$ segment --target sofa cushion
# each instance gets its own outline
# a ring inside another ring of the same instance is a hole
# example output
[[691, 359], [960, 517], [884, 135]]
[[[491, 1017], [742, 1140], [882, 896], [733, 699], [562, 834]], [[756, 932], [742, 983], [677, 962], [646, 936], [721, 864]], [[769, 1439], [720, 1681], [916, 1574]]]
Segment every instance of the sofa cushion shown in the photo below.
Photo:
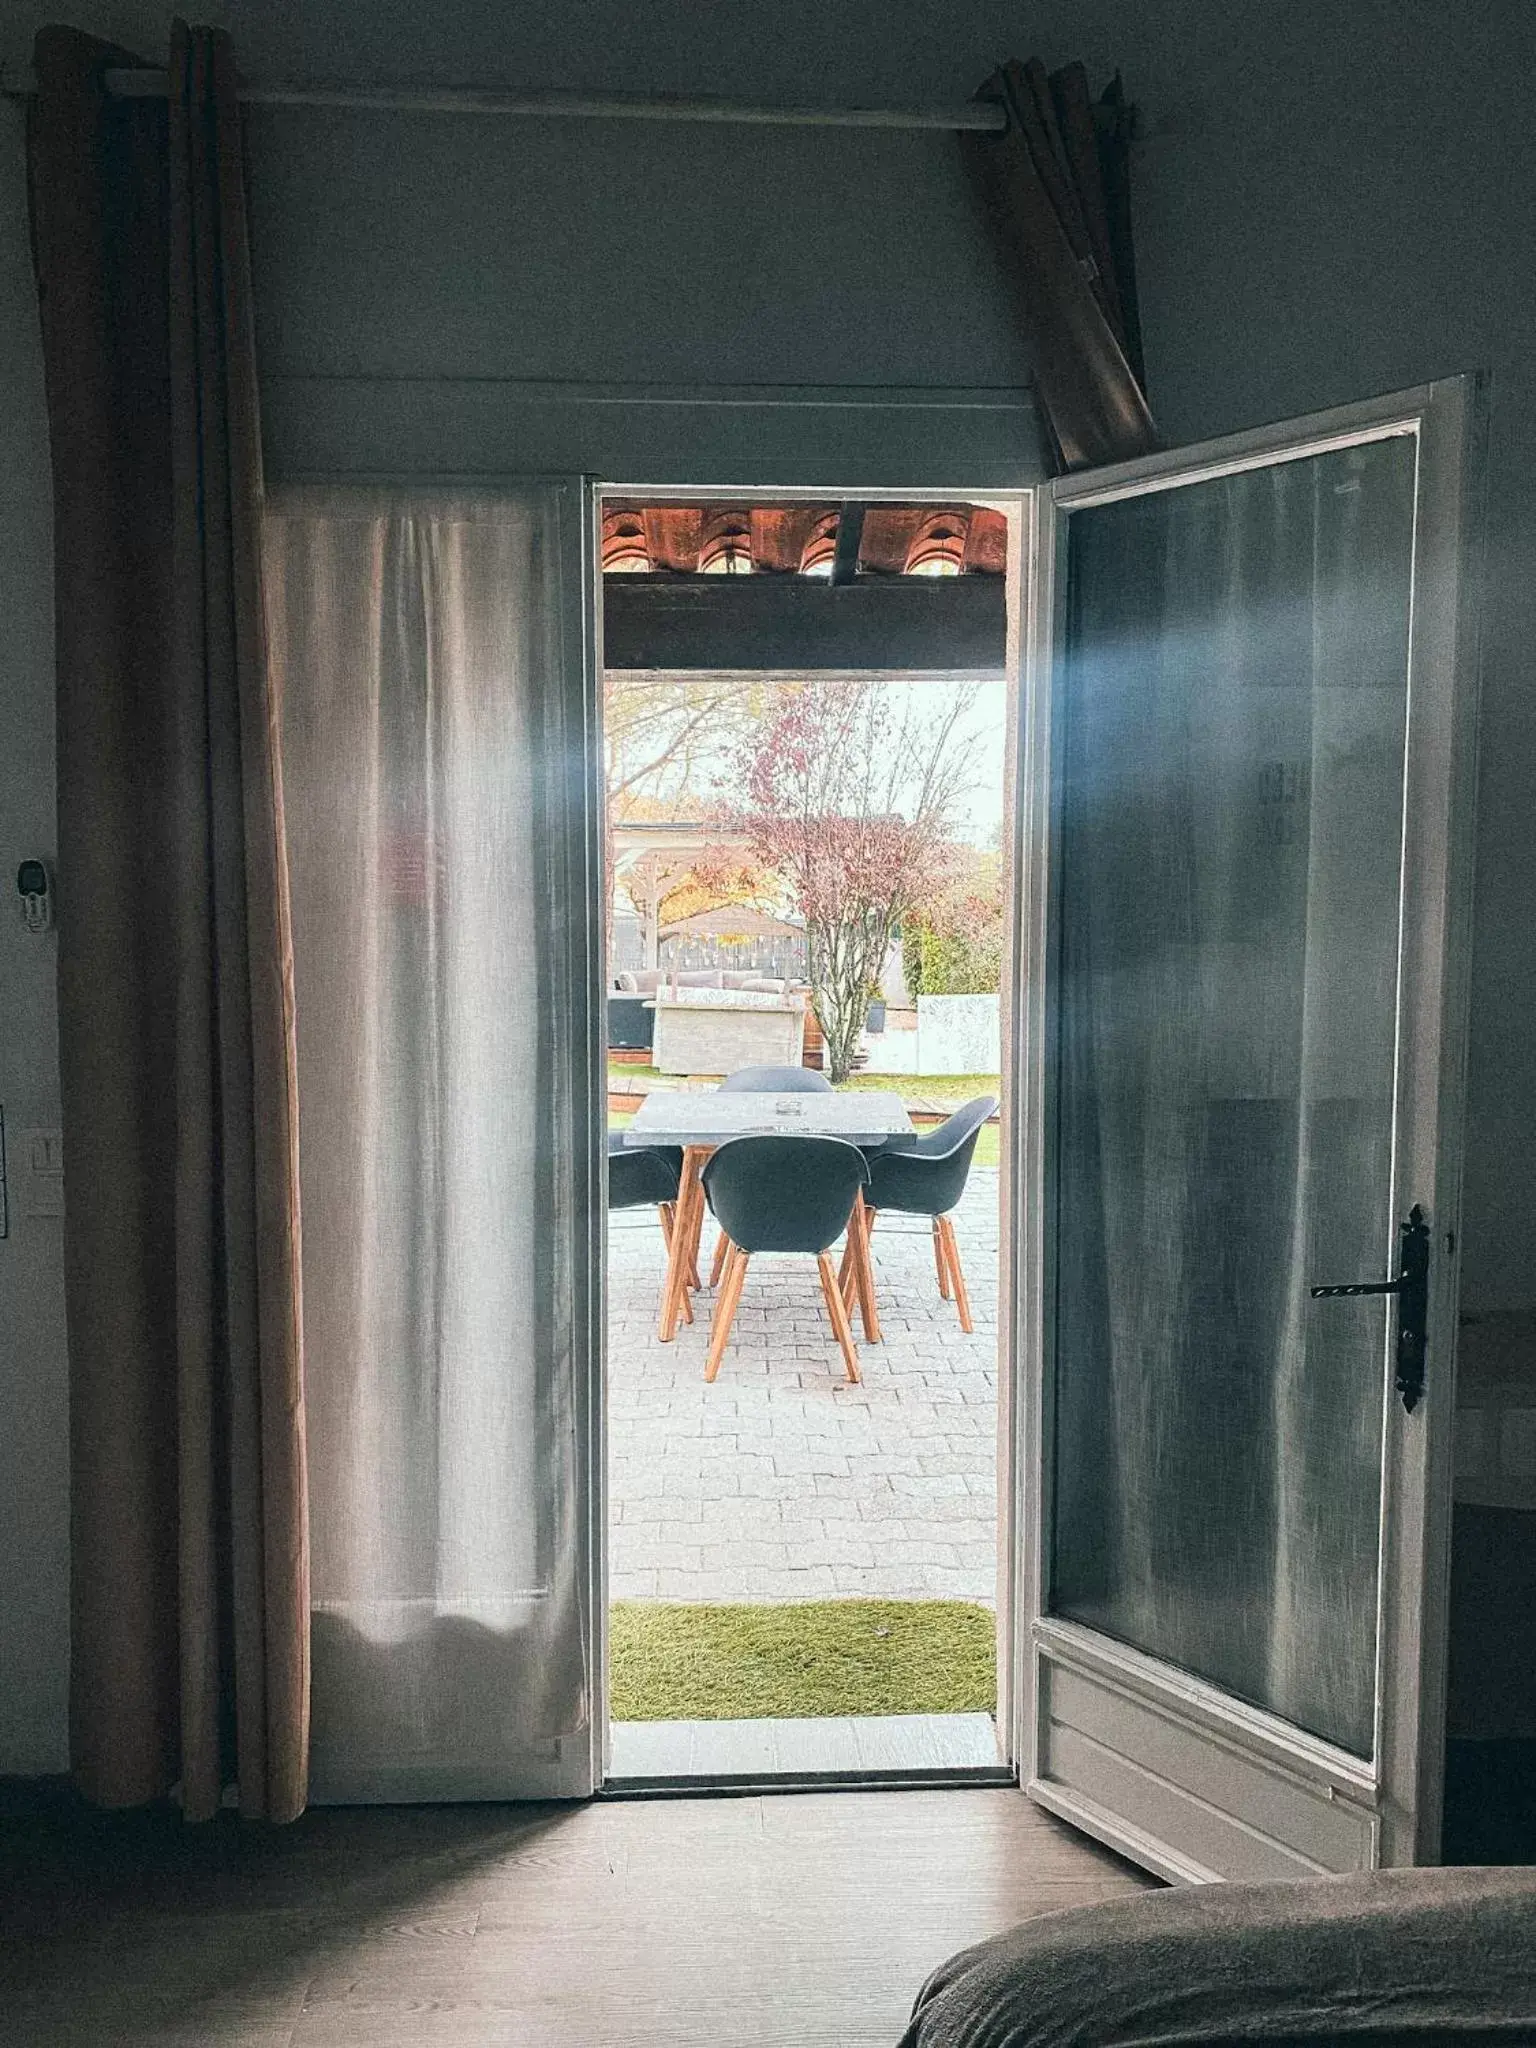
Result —
[[607, 1004], [607, 1043], [610, 1048], [624, 1050], [651, 1049], [654, 1038], [654, 1009], [649, 1000], [637, 994], [610, 994]]

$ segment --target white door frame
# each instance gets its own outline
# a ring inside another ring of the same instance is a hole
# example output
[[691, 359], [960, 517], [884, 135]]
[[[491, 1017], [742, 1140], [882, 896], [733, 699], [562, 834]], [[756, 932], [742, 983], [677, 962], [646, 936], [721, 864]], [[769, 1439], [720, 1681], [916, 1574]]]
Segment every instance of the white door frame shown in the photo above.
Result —
[[[290, 468], [270, 489], [402, 487], [493, 493], [498, 484], [559, 486], [560, 673], [546, 710], [546, 734], [561, 750], [566, 779], [564, 832], [549, 849], [551, 888], [588, 915], [573, 915], [567, 948], [553, 970], [572, 1029], [565, 1048], [571, 1105], [570, 1149], [559, 1194], [568, 1211], [572, 1421], [578, 1452], [578, 1573], [590, 1708], [586, 1728], [518, 1757], [514, 1786], [498, 1775], [440, 1790], [444, 1798], [582, 1799], [601, 1787], [608, 1773], [608, 1598], [605, 921], [603, 916], [605, 787], [601, 679], [601, 499], [640, 496], [656, 504], [696, 499], [983, 504], [1022, 509], [1010, 526], [1008, 664], [1023, 705], [1019, 567], [1012, 538], [1022, 529], [1027, 556], [1038, 474], [983, 485], [813, 482], [792, 485], [709, 481], [711, 442], [686, 423], [669, 430], [684, 473], [663, 484], [601, 480], [579, 466], [587, 428], [557, 439], [549, 466], [474, 470], [434, 463], [404, 468], [347, 461]], [[813, 474], [830, 438], [827, 421], [841, 421], [837, 445], [862, 447], [868, 473], [913, 470], [940, 476], [953, 448], [991, 445], [998, 416], [1033, 415], [1032, 401], [995, 394], [906, 393], [859, 387], [809, 400], [789, 389], [757, 391], [737, 402], [701, 395], [696, 409], [727, 423], [726, 440], [769, 446], [763, 467]], [[1013, 1715], [1004, 1715], [1015, 1613], [1003, 1594], [1017, 1579], [1012, 1473], [999, 1469], [999, 1729], [1011, 1767]], [[1000, 1301], [999, 1409], [1019, 1383], [1010, 1316]], [[1016, 735], [1010, 731], [1006, 772], [1016, 811], [1020, 808]], [[561, 400], [574, 422], [590, 420], [594, 403], [589, 395]], [[1003, 1118], [1008, 1118], [1014, 1062], [1004, 1053]], [[373, 1779], [356, 1798], [397, 1797]], [[652, 398], [674, 419], [682, 398]], [[398, 421], [375, 437], [394, 445]], [[1018, 1037], [1014, 1024], [1004, 1029], [1005, 1049]], [[1005, 1468], [1012, 1432], [998, 1449]]]
[[[1012, 1748], [1032, 1798], [1172, 1881], [1205, 1881], [1221, 1875], [1221, 1856], [1179, 1846], [1179, 1828], [1200, 1841], [1203, 1804], [1265, 1842], [1266, 1817], [1285, 1806], [1295, 1872], [1433, 1861], [1439, 1855], [1462, 1134], [1470, 933], [1482, 392], [1475, 378], [1459, 378], [1042, 486], [1036, 570], [1022, 591], [1027, 630], [1022, 788], [1015, 861], [1020, 883], [1018, 1039], [1013, 1131], [1021, 1225], [1012, 1238], [1013, 1341], [1022, 1389], [1013, 1463], [1021, 1564], [1016, 1610]], [[1375, 1759], [1366, 1763], [1167, 1665], [1049, 1613], [1055, 1180], [1054, 1030], [1059, 768], [1054, 673], [1064, 608], [1066, 529], [1073, 510], [1397, 434], [1418, 437], [1399, 1001], [1393, 1220], [1421, 1201], [1434, 1229], [1426, 1398], [1409, 1418], [1384, 1375], [1385, 1441]], [[1052, 1710], [1053, 1688], [1062, 1717], [1091, 1695], [1108, 1720], [1139, 1731], [1138, 1785], [1171, 1820], [1168, 1832], [1132, 1824], [1073, 1782]], [[1455, 588], [1458, 603], [1436, 605], [1435, 593]]]
[[[1011, 488], [971, 485], [749, 484], [707, 481], [632, 483], [587, 478], [585, 495], [592, 612], [589, 701], [595, 721], [590, 738], [600, 790], [604, 772], [601, 657], [601, 520], [603, 500], [618, 498], [661, 504], [711, 499], [729, 502], [989, 505], [1009, 512], [1006, 670], [1015, 687], [1016, 719], [1008, 731], [1004, 786], [1014, 822], [1012, 862], [1013, 909], [1004, 964], [1000, 1132], [1011, 1135], [1019, 1126], [1020, 1021], [1010, 993], [1017, 986], [1024, 868], [1018, 863], [1019, 821], [1025, 807], [1021, 732], [1027, 684], [1024, 667], [1027, 622], [1019, 598], [1034, 536], [1038, 487], [1033, 479]], [[1000, 1252], [998, 1379], [998, 1734], [1006, 1766], [1018, 1769], [1012, 1689], [1018, 1654], [1021, 1525], [1017, 1510], [1017, 1425], [1021, 1387], [1016, 1315], [1009, 1294], [1014, 1263]], [[609, 1773], [609, 1672], [607, 1315], [601, 1311], [587, 1402], [588, 1574], [591, 1618], [587, 1667], [595, 1674], [592, 1722], [592, 1782], [600, 1787]], [[1021, 1159], [1016, 1143], [1002, 1146], [1000, 1245], [1007, 1243], [1010, 1217], [1021, 1213]], [[594, 1252], [595, 1298], [607, 1308], [605, 1152], [597, 1195], [599, 1222]], [[604, 968], [599, 935], [594, 1011], [601, 1016]], [[605, 876], [592, 902], [601, 906]]]

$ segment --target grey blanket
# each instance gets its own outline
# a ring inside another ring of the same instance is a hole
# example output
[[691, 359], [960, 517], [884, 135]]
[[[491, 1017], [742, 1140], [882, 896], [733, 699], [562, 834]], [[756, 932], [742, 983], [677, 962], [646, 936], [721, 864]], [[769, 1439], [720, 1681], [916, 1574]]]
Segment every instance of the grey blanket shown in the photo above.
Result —
[[920, 1995], [901, 2048], [1215, 2048], [1218, 2043], [1300, 2048], [1346, 2040], [1381, 2048], [1437, 2048], [1439, 2044], [1536, 2043], [1536, 1868], [1401, 1871], [1278, 1885], [1219, 1885], [1156, 1893], [1043, 1916], [953, 1957], [934, 1974]]

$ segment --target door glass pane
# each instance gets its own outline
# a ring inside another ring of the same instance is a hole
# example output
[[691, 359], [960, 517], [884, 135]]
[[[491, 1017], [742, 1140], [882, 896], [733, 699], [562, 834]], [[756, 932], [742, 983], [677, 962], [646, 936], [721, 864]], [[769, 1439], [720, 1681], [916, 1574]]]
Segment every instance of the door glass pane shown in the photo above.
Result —
[[1308, 1284], [1382, 1276], [1390, 1256], [1395, 1004], [1416, 441], [1400, 436], [1078, 512], [1069, 520], [1061, 815], [1059, 1241], [1052, 1609], [1190, 1671], [1364, 1757], [1372, 1748], [1386, 1313], [1382, 1300], [1310, 1302]]

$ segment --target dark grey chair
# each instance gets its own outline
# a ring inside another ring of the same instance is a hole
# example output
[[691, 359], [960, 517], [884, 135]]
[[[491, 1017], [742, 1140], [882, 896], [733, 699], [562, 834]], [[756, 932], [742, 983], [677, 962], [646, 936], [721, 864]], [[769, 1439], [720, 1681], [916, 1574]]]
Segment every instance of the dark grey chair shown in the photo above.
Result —
[[720, 1084], [721, 1092], [832, 1093], [830, 1082], [822, 1072], [800, 1066], [756, 1066], [741, 1069], [727, 1076]]
[[[823, 1073], [803, 1067], [777, 1066], [755, 1066], [741, 1069], [727, 1076], [720, 1084], [720, 1092], [832, 1093], [831, 1084]], [[719, 1286], [728, 1249], [727, 1234], [722, 1230], [717, 1239], [710, 1275], [710, 1288]]]
[[[872, 1230], [878, 1213], [887, 1210], [932, 1218], [936, 1270], [941, 1297], [955, 1301], [963, 1332], [972, 1333], [971, 1311], [951, 1215], [963, 1195], [981, 1129], [998, 1107], [996, 1096], [975, 1097], [928, 1135], [894, 1139], [869, 1155], [869, 1181], [865, 1191], [866, 1233]], [[845, 1251], [840, 1281], [846, 1299], [856, 1285], [850, 1253]]]
[[[622, 1130], [608, 1132], [608, 1209], [612, 1211], [651, 1205], [657, 1209], [664, 1242], [670, 1255], [682, 1166], [681, 1148], [659, 1147], [626, 1147]], [[686, 1286], [682, 1291], [682, 1315], [689, 1324], [694, 1319]], [[699, 1285], [696, 1271], [692, 1277], [692, 1286]]]
[[851, 1383], [861, 1378], [847, 1309], [827, 1249], [847, 1228], [856, 1198], [869, 1173], [860, 1148], [839, 1138], [766, 1135], [732, 1139], [721, 1145], [706, 1164], [702, 1178], [708, 1203], [728, 1241], [724, 1280], [714, 1312], [705, 1378], [715, 1380], [742, 1291], [750, 1258], [757, 1252], [799, 1252], [815, 1255], [825, 1301]]

